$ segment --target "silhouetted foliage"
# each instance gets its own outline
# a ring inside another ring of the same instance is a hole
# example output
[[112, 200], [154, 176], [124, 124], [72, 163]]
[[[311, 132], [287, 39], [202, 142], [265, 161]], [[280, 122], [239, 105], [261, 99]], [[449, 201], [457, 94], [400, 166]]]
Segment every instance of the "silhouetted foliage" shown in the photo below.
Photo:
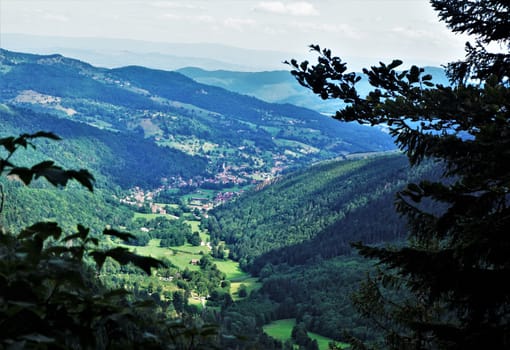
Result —
[[[405, 190], [398, 193], [397, 211], [408, 219], [410, 230], [408, 243], [405, 247], [383, 248], [356, 244], [362, 255], [378, 260], [382, 267], [381, 273], [369, 279], [354, 299], [362, 313], [370, 317], [386, 334], [385, 347], [397, 349], [443, 349], [506, 348], [510, 347], [510, 288], [500, 282], [510, 278], [510, 212], [509, 205], [510, 150], [510, 15], [510, 4], [506, 1], [431, 0], [440, 17], [453, 31], [472, 34], [477, 38], [476, 45], [466, 44], [466, 60], [449, 64], [448, 71], [453, 87], [434, 85], [432, 76], [423, 74], [424, 70], [416, 66], [397, 72], [403, 62], [399, 60], [362, 70], [375, 89], [365, 97], [360, 97], [355, 88], [361, 77], [347, 71], [347, 65], [329, 51], [316, 45], [310, 46], [319, 56], [317, 65], [290, 61], [292, 73], [302, 85], [311, 89], [323, 98], [341, 99], [348, 105], [335, 114], [336, 119], [374, 125], [387, 124], [401, 150], [405, 152], [414, 167], [429, 157], [445, 164], [443, 181], [423, 181], [417, 184], [409, 184]], [[441, 210], [436, 213], [424, 209], [423, 203], [428, 201], [440, 205]], [[499, 43], [502, 53], [490, 53], [489, 44]], [[387, 291], [401, 289], [397, 299]], [[355, 348], [366, 348], [360, 342]]]
[[[136, 298], [123, 288], [111, 289], [104, 286], [98, 278], [105, 263], [113, 260], [122, 265], [132, 265], [150, 275], [152, 269], [164, 266], [163, 262], [153, 258], [136, 255], [125, 248], [112, 246], [79, 223], [74, 233], [68, 234], [55, 222], [38, 222], [14, 234], [0, 229], [0, 348], [48, 348], [98, 349], [126, 347], [131, 348], [170, 348], [174, 349], [215, 348], [216, 327], [195, 323], [172, 323], [152, 300]], [[55, 135], [44, 131], [0, 139], [0, 175], [17, 178], [26, 185], [41, 176], [54, 185], [65, 186], [71, 180], [75, 180], [92, 192], [93, 177], [87, 170], [66, 170], [49, 161], [44, 161], [30, 167], [19, 166], [12, 161], [14, 155], [19, 148], [35, 147], [34, 140], [44, 138], [54, 140], [60, 139]], [[135, 237], [131, 234], [111, 229], [105, 229], [102, 234], [126, 241]], [[4, 200], [2, 188], [2, 205]]]

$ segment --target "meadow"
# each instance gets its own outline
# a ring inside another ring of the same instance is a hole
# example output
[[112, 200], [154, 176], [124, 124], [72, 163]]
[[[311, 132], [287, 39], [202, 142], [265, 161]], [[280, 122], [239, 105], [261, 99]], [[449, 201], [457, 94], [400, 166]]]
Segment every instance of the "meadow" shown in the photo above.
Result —
[[[264, 325], [263, 329], [265, 333], [274, 338], [283, 342], [291, 339], [292, 330], [296, 323], [295, 319], [280, 319], [272, 322], [266, 325]], [[329, 347], [329, 343], [334, 342], [338, 346], [342, 348], [347, 348], [349, 344], [337, 342], [330, 338], [328, 338], [312, 332], [307, 332], [308, 336], [312, 339], [317, 340], [318, 345], [320, 350], [327, 350]]]

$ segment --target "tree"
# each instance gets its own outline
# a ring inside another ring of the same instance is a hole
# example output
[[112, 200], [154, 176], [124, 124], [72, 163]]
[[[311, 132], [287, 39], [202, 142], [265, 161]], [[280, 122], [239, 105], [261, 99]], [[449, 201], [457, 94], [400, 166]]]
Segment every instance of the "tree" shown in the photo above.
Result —
[[[214, 329], [206, 325], [173, 324], [150, 300], [138, 299], [124, 288], [110, 289], [101, 283], [101, 271], [104, 264], [113, 266], [108, 261], [112, 259], [123, 265], [131, 264], [150, 274], [153, 267], [165, 266], [162, 262], [153, 258], [140, 256], [120, 247], [113, 247], [104, 242], [90, 230], [78, 224], [76, 232], [67, 235], [56, 222], [39, 222], [21, 230], [18, 234], [7, 232], [0, 226], [0, 348], [12, 349], [25, 348], [48, 349], [52, 348], [71, 349], [140, 348], [213, 348], [217, 343]], [[56, 186], [66, 186], [70, 180], [75, 180], [92, 192], [94, 177], [86, 170], [67, 170], [58, 166], [52, 161], [43, 161], [31, 167], [17, 166], [12, 157], [21, 148], [35, 148], [34, 140], [43, 138], [58, 140], [56, 135], [44, 131], [12, 137], [0, 138], [0, 175], [5, 175], [18, 179], [26, 185], [39, 178], [44, 178]], [[113, 236], [124, 241], [134, 238], [131, 234], [105, 228], [103, 235]], [[0, 214], [3, 208], [4, 194], [0, 183]]]
[[247, 288], [245, 284], [241, 284], [238, 291], [238, 296], [242, 298], [244, 298], [248, 296], [248, 292]]
[[201, 244], [201, 239], [199, 233], [196, 231], [192, 233], [189, 238], [189, 243], [194, 246], [200, 246]]
[[182, 313], [183, 312], [186, 305], [186, 300], [183, 292], [181, 291], [175, 291], [173, 294], [172, 302], [175, 309], [178, 313]]
[[[417, 66], [398, 71], [403, 62], [399, 60], [362, 70], [374, 89], [366, 96], [359, 96], [355, 85], [363, 78], [359, 74], [347, 71], [347, 64], [327, 50], [315, 45], [310, 46], [319, 55], [317, 65], [291, 60], [292, 73], [300, 83], [325, 99], [341, 99], [347, 105], [333, 116], [339, 120], [374, 125], [387, 125], [398, 146], [408, 157], [411, 165], [416, 166], [426, 159], [435, 159], [444, 169], [441, 179], [410, 184], [397, 195], [396, 210], [409, 220], [409, 236], [406, 245], [398, 247], [370, 247], [358, 242], [354, 245], [365, 257], [377, 259], [381, 267], [380, 273], [369, 278], [354, 300], [363, 315], [369, 316], [384, 333], [384, 347], [403, 349], [473, 349], [488, 348], [501, 349], [510, 347], [510, 287], [502, 282], [510, 279], [510, 151], [510, 2], [501, 0], [432, 0], [431, 4], [450, 29], [457, 33], [467, 33], [475, 37], [475, 44], [466, 43], [466, 59], [448, 64], [446, 70], [452, 86], [434, 85], [430, 75]], [[496, 53], [489, 51], [497, 43], [501, 51]], [[367, 348], [364, 344], [355, 341], [355, 348]], [[426, 210], [431, 204], [435, 206], [435, 210]]]

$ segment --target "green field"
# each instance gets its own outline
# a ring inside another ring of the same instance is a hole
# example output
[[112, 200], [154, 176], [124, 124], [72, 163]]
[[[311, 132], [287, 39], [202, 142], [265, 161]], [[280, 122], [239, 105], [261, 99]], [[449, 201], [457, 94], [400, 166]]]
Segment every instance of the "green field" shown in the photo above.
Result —
[[[283, 342], [291, 338], [292, 330], [295, 324], [295, 319], [283, 319], [281, 320], [274, 321], [264, 326], [263, 329], [265, 333], [274, 338]], [[328, 350], [328, 344], [335, 340], [316, 334], [317, 333], [308, 332], [308, 336], [312, 339], [317, 340], [320, 350]], [[348, 348], [349, 344], [334, 342], [338, 345], [344, 348]]]
[[206, 198], [210, 200], [212, 200], [216, 194], [216, 190], [201, 189], [194, 192], [181, 196], [181, 199], [185, 202], [189, 202], [194, 198]]
[[263, 284], [259, 281], [257, 277], [249, 277], [249, 276], [242, 279], [238, 278], [231, 282], [231, 286], [230, 291], [234, 300], [236, 300], [240, 299], [238, 296], [238, 291], [242, 283], [245, 285], [248, 293], [248, 295], [254, 290], [259, 289], [262, 285]]
[[[137, 246], [121, 245], [140, 254], [146, 256], [151, 256], [157, 258], [167, 258], [176, 266], [183, 271], [186, 267], [191, 270], [198, 270], [200, 267], [190, 264], [191, 259], [200, 259], [204, 253], [208, 254], [209, 250], [206, 246], [193, 246], [188, 243], [179, 247], [165, 248], [159, 247], [160, 239], [150, 239], [148, 246]], [[258, 287], [255, 279], [250, 278], [250, 275], [240, 269], [238, 263], [231, 260], [223, 260], [215, 259], [214, 262], [218, 267], [219, 270], [226, 274], [228, 280], [233, 280], [234, 288], [238, 289], [240, 284], [243, 283], [246, 285], [249, 292]]]
[[145, 213], [141, 213], [135, 212], [133, 218], [133, 220], [135, 220], [139, 218], [142, 218], [148, 220], [152, 220], [158, 217], [164, 217], [168, 219], [179, 219], [176, 216], [168, 214], [163, 214]]
[[284, 319], [280, 320], [274, 321], [269, 324], [262, 326], [265, 333], [274, 338], [283, 342], [291, 338], [292, 327], [293, 328], [295, 324], [295, 319]]
[[185, 223], [188, 224], [191, 228], [192, 232], [199, 232], [201, 239], [203, 242], [207, 242], [209, 240], [209, 236], [207, 233], [200, 229], [200, 221], [198, 220], [186, 220]]
[[174, 248], [163, 248], [159, 246], [160, 239], [151, 239], [148, 246], [136, 246], [122, 245], [131, 249], [129, 250], [135, 251], [139, 254], [145, 256], [151, 256], [155, 258], [166, 258], [170, 260], [172, 264], [173, 264], [183, 271], [186, 267], [192, 270], [198, 270], [200, 267], [190, 264], [191, 259], [200, 259], [201, 255], [187, 250], [193, 248], [200, 248], [204, 249], [204, 247], [200, 247], [184, 246], [173, 249]]
[[215, 259], [214, 262], [217, 266], [219, 270], [226, 274], [228, 280], [231, 280], [239, 278], [246, 278], [248, 275], [239, 268], [239, 264], [238, 263], [231, 260], [225, 260]]
[[[160, 239], [150, 239], [148, 246], [137, 246], [121, 245], [141, 255], [150, 256], [161, 259], [167, 259], [180, 270], [188, 269], [191, 270], [199, 270], [199, 266], [194, 265], [189, 262], [193, 259], [200, 259], [205, 254], [209, 254], [209, 248], [205, 246], [193, 246], [187, 242], [184, 246], [165, 248], [159, 247]], [[240, 299], [237, 294], [241, 284], [245, 285], [249, 294], [254, 290], [260, 288], [261, 284], [258, 279], [241, 270], [238, 262], [228, 260], [214, 259], [214, 263], [217, 265], [218, 269], [226, 275], [226, 279], [231, 281], [231, 293], [234, 300]], [[200, 221], [196, 220], [186, 220], [186, 223], [191, 226], [192, 231], [198, 231], [203, 241], [207, 241], [210, 237], [207, 233], [200, 229]], [[136, 213], [135, 217], [143, 217], [147, 219], [151, 219], [158, 216], [158, 214], [144, 214]]]

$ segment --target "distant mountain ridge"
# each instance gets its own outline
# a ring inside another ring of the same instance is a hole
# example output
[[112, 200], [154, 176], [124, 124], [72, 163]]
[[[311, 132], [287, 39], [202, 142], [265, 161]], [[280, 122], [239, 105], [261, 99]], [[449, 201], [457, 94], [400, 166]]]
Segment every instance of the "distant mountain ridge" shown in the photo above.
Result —
[[[287, 104], [271, 104], [252, 97], [242, 95], [217, 87], [198, 83], [180, 73], [133, 66], [114, 69], [98, 68], [84, 62], [59, 55], [33, 55], [0, 50], [0, 102], [8, 106], [27, 108], [34, 113], [42, 113], [74, 122], [84, 123], [99, 129], [143, 138], [163, 149], [168, 148], [207, 159], [209, 173], [214, 173], [226, 165], [247, 181], [255, 174], [262, 172], [266, 174], [289, 167], [299, 167], [317, 161], [354, 152], [379, 151], [394, 149], [394, 145], [390, 137], [376, 129], [353, 123], [340, 123], [311, 110]], [[163, 178], [173, 174], [160, 174]]]
[[115, 68], [130, 65], [142, 65], [157, 69], [174, 70], [189, 66], [195, 66], [210, 70], [223, 69], [241, 71], [255, 71], [280, 69], [284, 66], [281, 62], [294, 56], [292, 53], [263, 50], [252, 50], [211, 43], [174, 43], [154, 42], [138, 40], [89, 37], [71, 38], [72, 37], [42, 36], [11, 33], [1, 33], [1, 47], [12, 51], [29, 52], [45, 55], [57, 53], [89, 62], [98, 67]]
[[[338, 100], [323, 100], [313, 94], [310, 90], [303, 88], [289, 72], [285, 70], [257, 72], [245, 72], [221, 70], [210, 71], [195, 67], [185, 67], [177, 71], [201, 83], [221, 87], [231, 91], [255, 97], [268, 102], [277, 103], [288, 103], [307, 108], [329, 115], [333, 115], [342, 105], [342, 101]], [[426, 73], [432, 74], [434, 83], [445, 85], [449, 84], [448, 80], [443, 69], [438, 67], [425, 67]], [[371, 87], [366, 79], [362, 79], [357, 85], [360, 95], [366, 95], [371, 89]], [[363, 76], [361, 72], [359, 75]]]

